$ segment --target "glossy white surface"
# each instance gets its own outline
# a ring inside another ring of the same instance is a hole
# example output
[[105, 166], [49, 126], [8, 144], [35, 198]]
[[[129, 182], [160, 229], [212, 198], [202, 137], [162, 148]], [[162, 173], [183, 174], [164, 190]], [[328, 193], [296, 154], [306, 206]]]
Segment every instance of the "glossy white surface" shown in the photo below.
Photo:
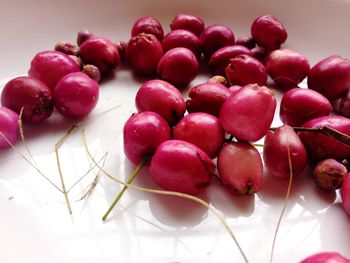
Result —
[[[38, 174], [32, 167], [13, 150], [0, 151], [0, 262], [13, 263], [52, 263], [167, 262], [243, 262], [236, 246], [223, 227], [210, 211], [190, 201], [129, 190], [106, 222], [102, 224], [101, 217], [121, 187], [103, 176], [90, 199], [78, 201], [92, 182], [98, 170], [91, 172], [68, 193], [72, 202], [73, 216], [68, 214], [63, 195]], [[350, 1], [313, 0], [309, 1], [171, 1], [93, 1], [1, 0], [0, 5], [0, 89], [13, 77], [26, 74], [31, 59], [36, 52], [52, 48], [58, 40], [75, 40], [77, 30], [87, 28], [96, 34], [108, 37], [113, 40], [128, 40], [132, 23], [140, 16], [153, 15], [161, 21], [166, 32], [173, 17], [180, 12], [195, 14], [203, 18], [207, 24], [221, 23], [231, 27], [237, 36], [247, 35], [253, 18], [269, 12], [284, 22], [289, 34], [286, 47], [295, 49], [309, 58], [311, 65], [330, 54], [338, 54], [350, 58], [350, 39], [348, 33]], [[274, 262], [297, 262], [308, 255], [322, 251], [337, 251], [350, 258], [350, 219], [341, 208], [339, 196], [332, 196], [317, 189], [307, 173], [293, 182], [291, 197], [279, 232], [275, 250]], [[202, 197], [221, 213], [235, 233], [250, 262], [268, 262], [275, 228], [283, 203], [287, 182], [274, 180], [266, 176], [263, 192], [251, 197], [236, 197], [227, 192], [215, 182]], [[135, 110], [133, 99], [143, 80], [134, 78], [128, 71], [122, 69], [117, 71], [114, 78], [102, 84], [100, 100], [96, 109], [81, 127], [85, 127], [89, 146], [98, 161], [108, 152], [104, 168], [113, 175], [124, 180], [133, 168], [125, 158], [122, 149], [122, 128], [125, 121]], [[48, 121], [37, 126], [26, 126], [24, 130], [28, 145], [40, 170], [56, 184], [60, 186], [54, 151], [54, 145], [73, 123], [63, 119], [56, 113]], [[60, 150], [63, 173], [68, 188], [88, 170], [91, 165], [84, 150], [80, 128], [69, 138]], [[157, 189], [144, 169], [134, 184]], [[119, 107], [97, 118], [93, 117], [118, 105]], [[18, 152], [26, 153], [24, 145], [18, 142]], [[204, 81], [206, 76], [200, 76], [190, 86]], [[279, 123], [276, 117], [275, 125]]]

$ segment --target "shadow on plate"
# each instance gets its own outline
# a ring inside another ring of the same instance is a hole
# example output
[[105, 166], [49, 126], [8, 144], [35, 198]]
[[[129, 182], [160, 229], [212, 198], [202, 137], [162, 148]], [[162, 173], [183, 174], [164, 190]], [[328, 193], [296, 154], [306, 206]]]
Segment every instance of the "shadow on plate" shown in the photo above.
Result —
[[254, 195], [248, 196], [237, 196], [232, 193], [224, 186], [214, 179], [211, 186], [210, 185], [208, 193], [210, 202], [214, 207], [220, 211], [225, 215], [231, 217], [248, 217], [252, 215], [254, 211], [255, 203], [255, 199]]

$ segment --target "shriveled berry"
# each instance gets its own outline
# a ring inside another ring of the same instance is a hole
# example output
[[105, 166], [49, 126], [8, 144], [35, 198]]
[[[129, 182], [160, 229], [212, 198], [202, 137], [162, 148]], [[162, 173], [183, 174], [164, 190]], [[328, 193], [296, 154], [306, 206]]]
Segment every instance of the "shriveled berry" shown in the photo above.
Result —
[[143, 75], [148, 75], [157, 73], [157, 68], [159, 61], [163, 55], [163, 49], [161, 43], [155, 35], [142, 33], [138, 35], [131, 38], [128, 43], [126, 50], [126, 57], [127, 63], [136, 74]]
[[328, 191], [333, 191], [341, 187], [343, 180], [347, 174], [347, 168], [341, 163], [333, 159], [326, 159], [321, 161], [315, 166], [315, 167], [313, 171], [313, 176], [317, 185], [322, 189]]
[[77, 56], [79, 53], [79, 49], [73, 42], [67, 41], [60, 41], [55, 45], [54, 50], [57, 51], [61, 52], [67, 55], [72, 55]]
[[37, 79], [30, 77], [18, 77], [9, 81], [5, 86], [2, 91], [1, 96], [1, 104], [6, 107], [19, 114], [23, 107], [22, 119], [23, 123], [34, 124], [41, 122], [48, 118], [52, 114], [53, 108], [53, 100], [52, 93], [51, 89], [47, 87], [44, 83]]
[[101, 78], [101, 74], [99, 69], [96, 66], [89, 64], [83, 66], [82, 72], [89, 76], [89, 77], [97, 82], [100, 82]]
[[136, 36], [141, 33], [151, 34], [157, 37], [160, 42], [163, 39], [164, 35], [163, 29], [159, 21], [155, 18], [151, 16], [145, 16], [140, 18], [134, 23], [134, 24], [132, 28], [131, 35], [132, 37]]

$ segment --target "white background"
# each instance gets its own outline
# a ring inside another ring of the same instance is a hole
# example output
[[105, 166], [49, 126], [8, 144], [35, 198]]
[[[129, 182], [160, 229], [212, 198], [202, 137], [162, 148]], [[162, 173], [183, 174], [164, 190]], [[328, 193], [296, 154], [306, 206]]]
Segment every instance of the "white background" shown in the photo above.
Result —
[[[68, 194], [73, 206], [73, 216], [69, 215], [62, 195], [44, 179], [13, 150], [0, 151], [0, 263], [53, 263], [57, 262], [76, 263], [145, 262], [244, 262], [230, 236], [211, 212], [190, 201], [129, 190], [106, 222], [102, 224], [101, 217], [121, 187], [103, 176], [90, 199], [76, 202], [84, 193], [98, 171], [91, 173]], [[166, 33], [173, 17], [181, 12], [197, 15], [203, 18], [207, 24], [218, 23], [229, 26], [237, 36], [249, 35], [250, 25], [254, 18], [268, 12], [283, 22], [289, 34], [285, 47], [293, 48], [309, 58], [311, 65], [330, 55], [337, 54], [350, 58], [350, 37], [348, 33], [350, 2], [317, 0], [305, 1], [156, 1], [86, 1], [2, 0], [0, 4], [0, 89], [13, 77], [26, 74], [32, 57], [39, 51], [50, 49], [60, 40], [75, 40], [77, 31], [84, 27], [98, 35], [105, 36], [113, 40], [128, 40], [133, 22], [141, 16], [152, 15], [160, 20]], [[290, 201], [277, 239], [274, 262], [297, 262], [308, 255], [321, 251], [337, 251], [350, 257], [350, 219], [341, 208], [339, 196], [331, 195], [318, 190], [312, 181], [309, 174], [305, 174], [294, 181]], [[287, 182], [266, 177], [263, 192], [251, 197], [237, 197], [232, 195], [215, 182], [202, 197], [213, 205], [224, 217], [235, 233], [250, 262], [268, 262], [274, 232], [283, 203]], [[136, 78], [127, 70], [119, 69], [114, 78], [102, 83], [100, 100], [97, 107], [84, 125], [89, 145], [95, 157], [99, 159], [108, 152], [104, 168], [114, 176], [124, 180], [131, 172], [133, 168], [125, 158], [122, 149], [122, 128], [125, 121], [135, 110], [133, 98], [144, 79]], [[65, 120], [55, 113], [48, 121], [36, 126], [26, 126], [24, 132], [30, 149], [41, 171], [59, 186], [59, 179], [53, 150], [54, 145], [74, 121]], [[89, 169], [90, 165], [83, 146], [81, 132], [79, 128], [66, 142], [60, 151], [63, 171], [67, 186], [71, 185]], [[134, 184], [157, 188], [144, 169]], [[204, 82], [208, 76], [200, 76], [190, 86]], [[116, 109], [97, 118], [92, 117], [118, 105]], [[18, 151], [26, 153], [24, 145], [18, 142]], [[274, 125], [281, 123], [276, 117]]]

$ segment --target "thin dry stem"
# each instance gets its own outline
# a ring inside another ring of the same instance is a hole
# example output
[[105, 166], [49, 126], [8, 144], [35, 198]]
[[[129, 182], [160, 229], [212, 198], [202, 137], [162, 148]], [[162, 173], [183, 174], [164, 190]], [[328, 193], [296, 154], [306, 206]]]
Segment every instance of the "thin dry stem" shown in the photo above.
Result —
[[283, 217], [287, 207], [291, 189], [293, 176], [292, 165], [291, 157], [290, 153], [290, 149], [288, 139], [287, 141], [287, 151], [288, 155], [289, 173], [289, 181], [287, 190], [285, 198], [283, 207], [278, 221], [274, 235], [271, 251], [270, 260], [269, 262], [272, 263], [273, 259], [275, 245], [279, 228], [281, 224], [282, 220]]
[[84, 146], [88, 156], [95, 164], [100, 170], [102, 172], [109, 178], [114, 181], [118, 183], [133, 189], [141, 191], [146, 192], [163, 195], [174, 196], [183, 198], [191, 200], [198, 203], [211, 211], [223, 225], [235, 243], [246, 263], [248, 263], [248, 260], [246, 256], [238, 242], [232, 230], [228, 225], [220, 214], [213, 207], [203, 200], [191, 195], [178, 192], [159, 190], [147, 188], [142, 187], [126, 183], [114, 177], [104, 170], [94, 159], [88, 147], [86, 139], [85, 130], [83, 129], [82, 133]]
[[[85, 173], [84, 175], [83, 175], [74, 183], [68, 188], [67, 193], [68, 193], [80, 182], [97, 166], [92, 163], [89, 168]], [[97, 162], [99, 163], [105, 159], [107, 155], [107, 152], [106, 154], [102, 156], [102, 158]]]
[[40, 171], [37, 166], [30, 161], [32, 160], [30, 160], [15, 147], [2, 132], [0, 132], [0, 136], [2, 136], [14, 151], [18, 154], [31, 166], [45, 179], [53, 186], [59, 191], [62, 193], [64, 192], [55, 184], [44, 174]]
[[[350, 146], [350, 136], [335, 129], [328, 126], [322, 126], [324, 127], [317, 128], [297, 127], [293, 127], [294, 131], [297, 132], [310, 132], [319, 133], [330, 137], [349, 146]], [[274, 130], [277, 128], [270, 128], [270, 130]]]
[[22, 141], [29, 156], [32, 160], [32, 161], [38, 168], [38, 165], [35, 160], [35, 159], [32, 154], [25, 139], [23, 125], [22, 119], [23, 111], [24, 107], [22, 107], [19, 115], [18, 124], [20, 136]]
[[[102, 172], [103, 171], [99, 170], [93, 181], [90, 186], [87, 192], [78, 200], [76, 201], [80, 201], [86, 198], [90, 198], [92, 195], [94, 190], [98, 183], [101, 176]], [[101, 167], [103, 168], [105, 164], [106, 158], [107, 160], [107, 154], [109, 153], [106, 153], [103, 158], [103, 160], [101, 159], [103, 162]], [[96, 167], [96, 165], [93, 166]]]
[[55, 145], [55, 153], [57, 166], [61, 183], [63, 192], [69, 213], [70, 214], [72, 214], [72, 210], [70, 202], [68, 196], [68, 192], [67, 192], [65, 183], [61, 167], [59, 155], [59, 149], [63, 144], [69, 136], [78, 126], [77, 124], [76, 124], [72, 126], [64, 135]]
[[99, 117], [104, 114], [109, 112], [119, 107], [119, 105], [116, 106], [111, 108], [97, 115], [90, 119], [88, 119], [76, 124], [73, 124], [72, 126], [63, 136], [55, 145], [55, 153], [57, 166], [61, 183], [62, 187], [62, 191], [64, 195], [68, 210], [70, 214], [72, 214], [72, 210], [70, 202], [68, 196], [68, 192], [66, 189], [66, 187], [61, 167], [59, 155], [59, 149], [62, 145], [73, 132], [80, 126], [86, 122], [90, 121]]

